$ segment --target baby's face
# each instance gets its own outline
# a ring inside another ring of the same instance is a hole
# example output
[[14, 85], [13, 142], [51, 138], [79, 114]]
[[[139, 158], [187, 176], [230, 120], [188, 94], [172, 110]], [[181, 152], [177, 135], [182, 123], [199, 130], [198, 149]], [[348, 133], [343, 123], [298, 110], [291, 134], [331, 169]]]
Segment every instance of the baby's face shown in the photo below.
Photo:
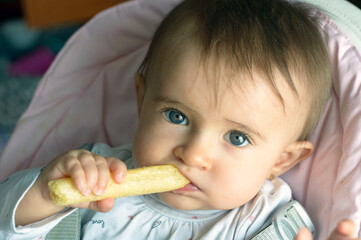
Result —
[[136, 167], [153, 165], [170, 164], [174, 165], [192, 182], [184, 188], [174, 191], [159, 194], [162, 200], [171, 207], [184, 210], [209, 209], [231, 209], [242, 205], [250, 200], [255, 196], [278, 162], [283, 157], [286, 148], [297, 139], [300, 129], [296, 122], [297, 102], [289, 89], [281, 84], [279, 88], [286, 102], [284, 109], [272, 89], [258, 76], [239, 87], [235, 85], [230, 89], [223, 91], [214, 102], [214, 90], [204, 78], [212, 76], [207, 74], [200, 68], [195, 68], [196, 64], [192, 57], [184, 57], [165, 74], [153, 74], [152, 79], [146, 79], [146, 88], [141, 106], [139, 126], [133, 148]]

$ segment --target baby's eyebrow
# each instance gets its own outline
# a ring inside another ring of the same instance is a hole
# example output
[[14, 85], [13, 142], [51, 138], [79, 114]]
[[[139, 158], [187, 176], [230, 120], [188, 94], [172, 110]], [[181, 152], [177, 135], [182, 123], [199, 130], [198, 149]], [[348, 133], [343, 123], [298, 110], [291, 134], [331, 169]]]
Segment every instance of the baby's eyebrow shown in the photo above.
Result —
[[263, 141], [267, 141], [267, 138], [264, 136], [258, 131], [248, 126], [238, 122], [228, 119], [225, 120], [233, 124], [238, 126], [240, 129], [244, 129], [245, 132], [250, 134], [254, 136], [256, 136], [262, 140]]
[[173, 105], [183, 106], [182, 107], [187, 109], [188, 110], [192, 110], [191, 108], [182, 103], [167, 96], [161, 95], [157, 96], [152, 100], [158, 103], [165, 103]]
[[158, 95], [160, 96], [156, 96], [153, 100], [156, 102], [164, 102], [168, 103], [181, 104], [181, 103], [168, 97], [163, 95]]

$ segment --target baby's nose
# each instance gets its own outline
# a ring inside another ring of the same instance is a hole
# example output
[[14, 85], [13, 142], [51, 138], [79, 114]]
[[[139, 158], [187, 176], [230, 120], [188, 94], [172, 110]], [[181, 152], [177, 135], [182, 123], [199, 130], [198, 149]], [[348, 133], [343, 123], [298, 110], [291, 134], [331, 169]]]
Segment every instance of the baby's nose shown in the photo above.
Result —
[[214, 144], [210, 144], [211, 139], [210, 139], [205, 136], [197, 135], [199, 136], [194, 136], [190, 137], [186, 143], [178, 145], [174, 150], [174, 155], [182, 161], [182, 162], [188, 166], [198, 168], [202, 170], [208, 170], [212, 168], [213, 162], [213, 157], [212, 157], [214, 150], [212, 146]]

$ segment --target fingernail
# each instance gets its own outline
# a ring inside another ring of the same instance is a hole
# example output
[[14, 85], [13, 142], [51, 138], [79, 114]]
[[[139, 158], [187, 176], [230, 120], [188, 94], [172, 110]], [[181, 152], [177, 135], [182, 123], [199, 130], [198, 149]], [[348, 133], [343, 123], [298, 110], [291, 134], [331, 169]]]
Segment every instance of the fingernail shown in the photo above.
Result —
[[88, 196], [89, 196], [90, 192], [87, 188], [87, 187], [84, 183], [80, 182], [78, 186], [78, 189], [83, 195]]
[[81, 192], [87, 197], [90, 195], [90, 190], [89, 189], [85, 189]]
[[124, 175], [121, 171], [120, 173], [116, 174], [115, 179], [118, 183], [121, 183], [123, 181]]
[[99, 196], [103, 194], [103, 189], [99, 188], [97, 188], [93, 191], [94, 193], [94, 194]]
[[85, 195], [86, 189], [84, 186], [85, 185], [80, 185], [78, 188], [79, 192], [80, 192], [84, 195]]

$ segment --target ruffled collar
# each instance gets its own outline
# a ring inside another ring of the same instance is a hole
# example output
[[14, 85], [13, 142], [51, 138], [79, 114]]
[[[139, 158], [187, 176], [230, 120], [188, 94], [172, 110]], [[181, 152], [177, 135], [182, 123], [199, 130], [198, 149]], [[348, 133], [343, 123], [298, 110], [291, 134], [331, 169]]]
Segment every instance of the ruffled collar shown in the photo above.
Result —
[[205, 221], [212, 220], [221, 216], [227, 213], [230, 210], [202, 210], [184, 211], [175, 209], [170, 207], [163, 202], [158, 195], [159, 194], [148, 194], [150, 195], [145, 195], [141, 196], [141, 197], [146, 204], [155, 211], [159, 212], [162, 215], [179, 220], [190, 221], [195, 221], [193, 222], [201, 221]]

